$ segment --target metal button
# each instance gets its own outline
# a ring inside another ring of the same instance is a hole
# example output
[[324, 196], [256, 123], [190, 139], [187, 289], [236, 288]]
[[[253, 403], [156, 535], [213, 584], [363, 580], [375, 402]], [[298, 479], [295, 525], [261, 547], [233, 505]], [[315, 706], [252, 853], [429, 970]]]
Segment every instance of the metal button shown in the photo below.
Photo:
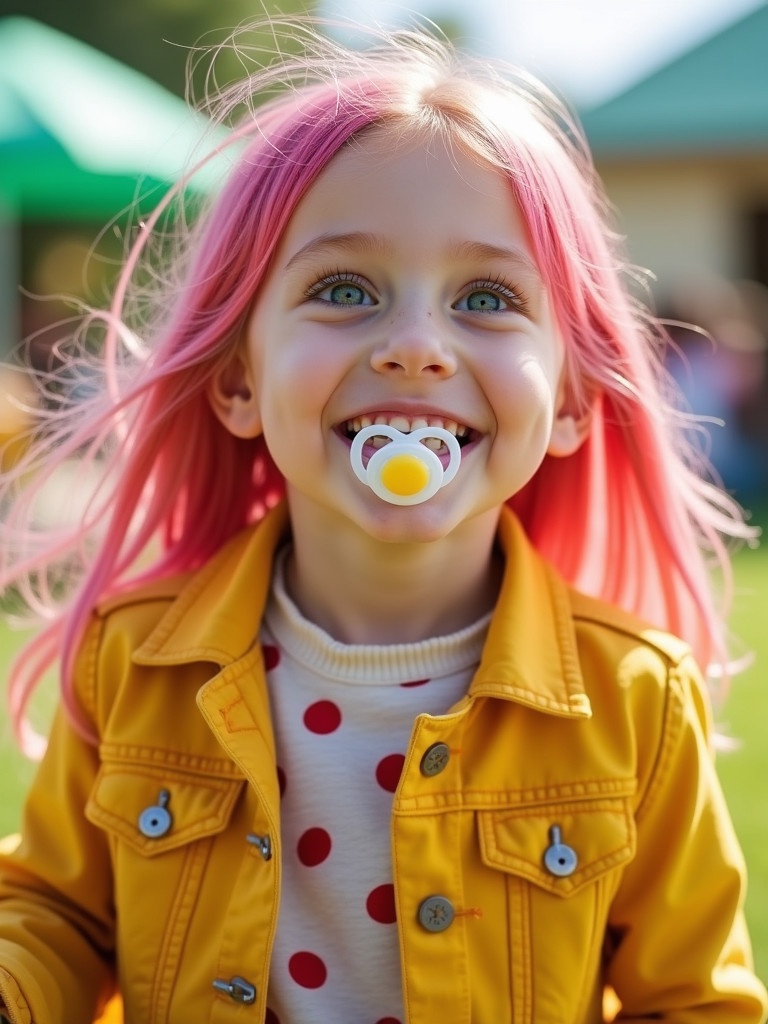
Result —
[[426, 931], [437, 933], [446, 930], [453, 922], [455, 914], [453, 904], [447, 898], [440, 896], [431, 896], [423, 901], [419, 906], [418, 915], [419, 922]]
[[272, 846], [270, 837], [267, 835], [262, 836], [254, 834], [248, 834], [246, 837], [248, 843], [255, 846], [266, 862], [272, 858]]
[[420, 769], [423, 775], [430, 777], [434, 776], [442, 772], [447, 766], [450, 759], [450, 750], [447, 744], [442, 742], [438, 742], [429, 747], [423, 756], [420, 765]]
[[167, 807], [170, 797], [170, 792], [164, 789], [159, 792], [157, 805], [151, 805], [142, 811], [138, 819], [138, 826], [141, 834], [148, 838], [161, 838], [169, 832], [173, 823], [173, 819]]
[[561, 828], [554, 824], [549, 830], [550, 844], [544, 854], [544, 866], [551, 874], [557, 877], [568, 877], [576, 870], [578, 863], [577, 853], [568, 845], [561, 842]]
[[220, 992], [229, 996], [233, 1001], [244, 1004], [251, 1004], [255, 1002], [256, 996], [256, 988], [245, 979], [239, 976], [234, 976], [228, 981], [221, 979], [214, 980], [212, 984], [215, 989]]

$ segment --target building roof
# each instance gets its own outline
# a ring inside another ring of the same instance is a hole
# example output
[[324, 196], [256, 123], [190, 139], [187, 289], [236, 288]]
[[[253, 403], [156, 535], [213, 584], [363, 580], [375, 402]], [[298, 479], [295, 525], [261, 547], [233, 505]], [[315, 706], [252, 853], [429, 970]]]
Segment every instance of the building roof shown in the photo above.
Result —
[[735, 150], [768, 150], [768, 4], [761, 4], [758, 8], [611, 99], [582, 113], [582, 121], [596, 156], [679, 154], [697, 152], [731, 152]]

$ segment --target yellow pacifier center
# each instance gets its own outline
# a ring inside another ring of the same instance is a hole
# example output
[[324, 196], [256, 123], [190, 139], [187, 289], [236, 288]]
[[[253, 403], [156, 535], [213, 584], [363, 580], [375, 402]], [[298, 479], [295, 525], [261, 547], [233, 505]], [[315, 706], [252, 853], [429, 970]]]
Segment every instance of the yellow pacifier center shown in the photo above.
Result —
[[380, 478], [383, 485], [395, 495], [408, 496], [416, 494], [428, 485], [430, 478], [430, 474], [428, 466], [416, 456], [409, 454], [398, 454], [391, 457], [381, 469]]

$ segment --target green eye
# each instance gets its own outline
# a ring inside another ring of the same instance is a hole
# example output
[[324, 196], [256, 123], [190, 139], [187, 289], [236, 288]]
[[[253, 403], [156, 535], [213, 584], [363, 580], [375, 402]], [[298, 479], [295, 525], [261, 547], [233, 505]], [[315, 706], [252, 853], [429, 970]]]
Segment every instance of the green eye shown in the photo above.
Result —
[[466, 308], [472, 311], [489, 312], [494, 312], [506, 308], [506, 304], [500, 295], [491, 291], [483, 290], [479, 290], [471, 293], [466, 297]]
[[460, 299], [455, 303], [453, 308], [466, 312], [491, 313], [503, 313], [515, 311], [522, 311], [525, 304], [521, 296], [503, 281], [485, 280], [481, 279], [468, 284]]
[[340, 271], [335, 273], [325, 275], [306, 291], [306, 296], [308, 300], [335, 307], [361, 307], [377, 305], [367, 281], [356, 274]]
[[324, 298], [327, 291], [327, 300], [333, 304], [355, 306], [366, 304], [366, 293], [360, 286], [350, 283], [344, 283], [335, 285], [322, 291], [318, 297]]

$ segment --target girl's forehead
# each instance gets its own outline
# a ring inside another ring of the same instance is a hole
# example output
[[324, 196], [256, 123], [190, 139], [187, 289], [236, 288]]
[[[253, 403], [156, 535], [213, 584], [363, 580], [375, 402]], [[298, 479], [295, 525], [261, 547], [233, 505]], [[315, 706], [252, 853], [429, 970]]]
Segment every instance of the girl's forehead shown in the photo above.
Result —
[[392, 125], [373, 125], [351, 137], [326, 166], [332, 166], [348, 157], [357, 155], [361, 160], [389, 161], [407, 156], [416, 152], [423, 153], [429, 158], [440, 159], [446, 154], [454, 158], [454, 162], [470, 161], [488, 169], [502, 173], [490, 154], [484, 152], [480, 144], [471, 147], [465, 138], [452, 130], [450, 126], [442, 125], [440, 129], [396, 122]]
[[366, 181], [371, 185], [371, 195], [376, 187], [378, 202], [406, 200], [408, 193], [433, 182], [435, 188], [444, 187], [452, 190], [491, 191], [506, 202], [515, 203], [509, 177], [487, 158], [458, 142], [448, 134], [420, 130], [398, 130], [384, 126], [377, 126], [353, 137], [341, 148], [321, 171], [308, 191], [308, 196], [336, 186], [365, 186]]
[[410, 254], [443, 252], [469, 241], [500, 250], [523, 250], [532, 261], [529, 233], [508, 177], [491, 164], [440, 135], [423, 133], [404, 137], [384, 129], [359, 136], [337, 153], [317, 178], [296, 208], [281, 243], [281, 249], [287, 259], [327, 238], [351, 237], [377, 239], [379, 249], [407, 250]]

